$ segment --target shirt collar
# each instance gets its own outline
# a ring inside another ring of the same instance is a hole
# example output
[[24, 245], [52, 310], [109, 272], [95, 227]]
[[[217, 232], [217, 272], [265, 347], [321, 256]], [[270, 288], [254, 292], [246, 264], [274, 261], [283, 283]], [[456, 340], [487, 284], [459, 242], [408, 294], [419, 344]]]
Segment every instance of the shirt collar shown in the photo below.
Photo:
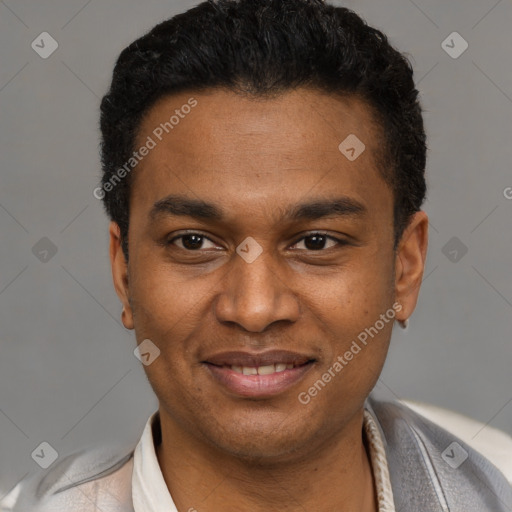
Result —
[[364, 412], [363, 427], [370, 455], [370, 460], [373, 473], [378, 504], [378, 512], [395, 512], [393, 494], [385, 449], [385, 442], [380, 428], [371, 410], [365, 408]]
[[[158, 443], [161, 437], [159, 414], [159, 410], [151, 415], [146, 424], [142, 435], [135, 449], [134, 456], [134, 464], [132, 476], [132, 497], [135, 512], [178, 512], [166, 484], [157, 459], [155, 448], [155, 439]], [[379, 512], [395, 512], [392, 488], [390, 480], [385, 450], [385, 442], [372, 410], [367, 406], [364, 411], [363, 427], [370, 454], [371, 463], [377, 494]]]
[[132, 475], [132, 499], [135, 512], [178, 512], [166, 484], [157, 459], [155, 448], [155, 440], [161, 437], [159, 414], [159, 410], [151, 415], [146, 424], [142, 435], [134, 451], [134, 465]]

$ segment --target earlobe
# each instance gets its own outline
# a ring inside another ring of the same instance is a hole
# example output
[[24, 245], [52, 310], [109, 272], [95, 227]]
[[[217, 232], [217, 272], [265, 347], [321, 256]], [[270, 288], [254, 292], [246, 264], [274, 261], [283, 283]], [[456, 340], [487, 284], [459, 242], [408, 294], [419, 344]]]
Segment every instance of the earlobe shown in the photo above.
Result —
[[395, 296], [397, 301], [401, 303], [402, 307], [401, 311], [395, 316], [399, 322], [404, 322], [410, 317], [415, 308], [423, 276], [425, 264], [428, 242], [428, 217], [424, 211], [419, 211], [414, 214], [404, 232], [398, 246], [395, 262]]
[[111, 222], [109, 227], [110, 243], [109, 249], [111, 266], [114, 287], [123, 307], [121, 318], [124, 326], [128, 329], [133, 329], [134, 327], [132, 311], [129, 300], [129, 291], [128, 266], [122, 248], [120, 229], [117, 223]]
[[132, 329], [134, 328], [133, 323], [133, 319], [131, 313], [131, 309], [128, 313], [124, 306], [121, 315], [122, 322], [126, 329]]

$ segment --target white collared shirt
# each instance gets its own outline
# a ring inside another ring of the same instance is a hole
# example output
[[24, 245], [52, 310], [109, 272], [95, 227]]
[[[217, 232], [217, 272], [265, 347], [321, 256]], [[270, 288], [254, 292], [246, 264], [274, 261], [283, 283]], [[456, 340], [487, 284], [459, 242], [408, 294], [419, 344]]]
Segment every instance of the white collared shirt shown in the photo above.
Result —
[[[166, 484], [156, 456], [153, 432], [153, 428], [159, 428], [157, 410], [148, 420], [134, 453], [134, 464], [132, 476], [132, 498], [135, 512], [178, 512]], [[383, 441], [380, 431], [371, 413], [365, 409], [363, 424], [370, 455], [378, 502], [378, 512], [395, 512], [392, 490]]]

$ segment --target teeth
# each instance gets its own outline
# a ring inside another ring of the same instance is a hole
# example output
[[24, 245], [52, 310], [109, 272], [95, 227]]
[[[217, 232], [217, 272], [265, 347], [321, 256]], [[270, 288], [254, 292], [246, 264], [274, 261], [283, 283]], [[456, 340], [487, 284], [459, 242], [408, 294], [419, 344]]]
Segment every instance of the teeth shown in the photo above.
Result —
[[272, 363], [271, 365], [263, 366], [258, 367], [257, 371], [259, 375], [266, 375], [270, 374], [275, 373], [276, 370], [274, 365]]
[[230, 368], [237, 373], [248, 375], [267, 375], [275, 373], [294, 368], [293, 364], [278, 363], [274, 364], [257, 367], [251, 367], [232, 365]]

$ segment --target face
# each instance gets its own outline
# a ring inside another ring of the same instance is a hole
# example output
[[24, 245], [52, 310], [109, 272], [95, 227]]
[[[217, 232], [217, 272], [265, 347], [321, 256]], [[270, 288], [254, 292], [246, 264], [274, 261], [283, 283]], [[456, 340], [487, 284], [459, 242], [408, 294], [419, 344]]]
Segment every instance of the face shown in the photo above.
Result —
[[[144, 370], [158, 398], [162, 420], [208, 444], [239, 457], [280, 460], [293, 453], [312, 451], [354, 422], [381, 371], [387, 352], [394, 319], [408, 318], [414, 308], [421, 279], [426, 248], [426, 216], [422, 211], [413, 218], [396, 252], [393, 248], [393, 194], [378, 171], [379, 129], [365, 103], [353, 97], [342, 99], [304, 88], [273, 99], [244, 98], [226, 90], [175, 95], [158, 101], [142, 121], [136, 147], [153, 146], [134, 170], [130, 203], [129, 264], [123, 259], [117, 226], [111, 224], [111, 254], [115, 286], [124, 307], [124, 326], [135, 329], [138, 344], [148, 338], [161, 352]], [[166, 130], [161, 127], [178, 110], [179, 121]], [[351, 133], [365, 145], [348, 138], [347, 147], [338, 148]]]

